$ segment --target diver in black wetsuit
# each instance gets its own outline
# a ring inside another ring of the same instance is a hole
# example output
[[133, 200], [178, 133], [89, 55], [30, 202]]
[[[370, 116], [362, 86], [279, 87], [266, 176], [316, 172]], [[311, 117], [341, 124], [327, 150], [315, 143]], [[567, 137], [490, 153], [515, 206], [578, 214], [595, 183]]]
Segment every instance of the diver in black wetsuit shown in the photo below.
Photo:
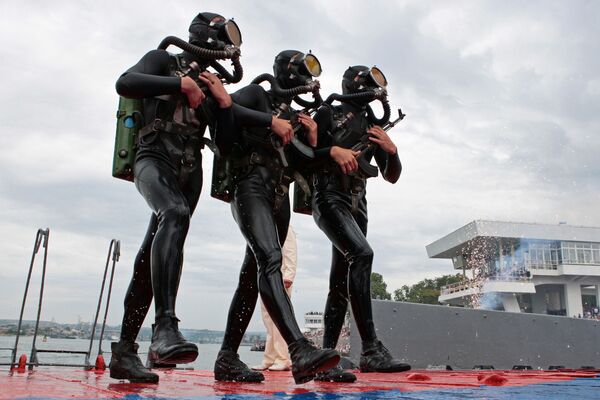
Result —
[[[374, 156], [385, 180], [394, 184], [400, 176], [401, 166], [396, 147], [381, 126], [389, 120], [389, 109], [384, 90], [387, 83], [383, 75], [376, 67], [372, 69], [362, 66], [353, 66], [345, 72], [342, 83], [343, 95], [332, 95], [317, 112], [314, 118], [318, 125], [318, 144], [315, 158], [322, 161], [315, 170], [314, 181], [314, 194], [312, 199], [313, 219], [333, 244], [329, 289], [324, 316], [325, 329], [322, 347], [332, 349], [336, 347], [349, 302], [362, 340], [362, 352], [360, 360], [360, 372], [396, 372], [408, 370], [410, 366], [392, 358], [389, 352], [377, 338], [372, 317], [370, 289], [370, 279], [373, 257], [373, 251], [366, 239], [367, 225], [366, 176], [360, 171], [357, 159], [361, 154], [351, 149], [368, 134], [368, 141], [376, 145], [368, 147], [363, 156], [369, 161]], [[318, 375], [314, 380], [342, 382], [353, 382], [357, 376], [338, 367]], [[380, 119], [376, 118], [368, 103], [376, 98], [377, 91], [384, 106], [384, 116]], [[341, 105], [333, 107], [329, 105], [333, 99], [341, 101]]]
[[[218, 148], [225, 152], [235, 133], [234, 112], [231, 99], [217, 76], [204, 70], [210, 65], [228, 81], [234, 83], [242, 78], [238, 47], [241, 43], [241, 35], [236, 24], [214, 13], [201, 13], [191, 22], [189, 43], [173, 37], [166, 38], [158, 49], [150, 51], [135, 65], [121, 75], [116, 84], [117, 92], [124, 97], [143, 99], [143, 118], [145, 126], [140, 130], [134, 167], [134, 180], [136, 187], [153, 212], [147, 232], [135, 261], [133, 276], [125, 298], [125, 305], [120, 341], [112, 344], [112, 356], [109, 368], [111, 377], [139, 382], [158, 382], [158, 375], [145, 368], [138, 356], [135, 340], [154, 297], [155, 303], [155, 322], [148, 357], [150, 363], [186, 363], [194, 361], [198, 354], [197, 346], [185, 340], [178, 328], [175, 305], [182, 268], [184, 243], [192, 214], [197, 204], [202, 186], [202, 147], [210, 142], [202, 136], [208, 125]], [[234, 67], [233, 76], [217, 62], [217, 58], [232, 58]], [[184, 49], [184, 53], [173, 55], [164, 50], [171, 43]], [[241, 107], [237, 107], [235, 118], [252, 119]]]
[[[231, 163], [233, 167], [233, 196], [231, 200], [231, 211], [247, 242], [239, 283], [230, 307], [224, 340], [214, 367], [215, 380], [257, 382], [265, 379], [260, 372], [249, 369], [247, 365], [240, 361], [237, 352], [239, 345], [249, 323], [259, 294], [274, 322], [288, 345], [292, 362], [292, 373], [296, 383], [308, 382], [320, 371], [327, 370], [337, 364], [339, 356], [335, 350], [319, 350], [305, 339], [296, 322], [292, 305], [285, 291], [281, 271], [282, 256], [281, 245], [286, 238], [290, 215], [290, 206], [287, 191], [292, 176], [288, 168], [284, 168], [282, 159], [273, 148], [270, 137], [271, 133], [266, 129], [243, 129], [232, 153]], [[302, 104], [308, 103], [294, 96], [303, 92], [295, 89], [307, 88], [304, 93], [318, 88], [311, 77], [320, 75], [320, 65], [314, 56], [291, 50], [281, 52], [276, 58], [274, 66], [275, 77], [265, 74], [255, 80], [267, 79], [272, 84], [269, 93], [257, 84], [252, 84], [231, 95], [235, 102], [252, 109], [272, 114], [283, 104], [290, 105], [293, 99]], [[297, 119], [307, 133], [307, 141], [314, 146], [316, 142], [316, 123], [306, 115], [300, 115]], [[291, 141], [291, 135], [278, 135], [283, 145]], [[320, 98], [316, 93], [315, 99]]]

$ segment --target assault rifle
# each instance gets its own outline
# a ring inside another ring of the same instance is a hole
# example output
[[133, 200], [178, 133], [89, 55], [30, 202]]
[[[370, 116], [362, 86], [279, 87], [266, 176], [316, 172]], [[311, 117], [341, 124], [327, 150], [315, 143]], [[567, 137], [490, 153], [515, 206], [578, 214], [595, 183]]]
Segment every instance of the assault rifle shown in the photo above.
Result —
[[[293, 149], [302, 155], [306, 159], [314, 159], [314, 153], [313, 149], [300, 141], [297, 136], [298, 132], [304, 127], [299, 121], [297, 116], [301, 113], [304, 113], [312, 117], [316, 112], [316, 107], [309, 107], [311, 108], [306, 108], [299, 112], [293, 110], [290, 121], [293, 131], [293, 136], [289, 144]], [[282, 142], [280, 137], [274, 134], [271, 134], [271, 143], [278, 154], [283, 166], [288, 168], [289, 164], [285, 151], [285, 147]], [[274, 114], [276, 118], [280, 118], [285, 113], [291, 109], [288, 104], [283, 103], [276, 109]]]
[[[370, 149], [375, 149], [378, 147], [378, 143], [373, 142], [369, 139], [370, 135], [366, 132], [361, 138], [360, 142], [353, 146], [351, 149], [361, 153], [356, 157], [358, 164], [358, 171], [356, 173], [366, 178], [376, 177], [378, 174], [378, 168], [372, 165], [366, 160], [365, 155], [366, 151]], [[402, 121], [405, 116], [399, 107], [398, 112], [399, 117], [392, 121], [389, 121], [381, 127], [386, 132]]]
[[[192, 61], [187, 69], [177, 74], [181, 77], [189, 76], [193, 73], [195, 75], [200, 75], [201, 71], [197, 61]], [[196, 81], [200, 88], [204, 93], [208, 93], [209, 89], [207, 85], [203, 82], [198, 79]], [[225, 79], [219, 72], [213, 74], [221, 81], [224, 86], [231, 83]]]
[[[199, 87], [205, 94], [209, 93], [209, 89], [207, 85], [202, 81], [194, 77], [199, 75], [202, 72], [198, 63], [194, 61], [187, 66], [189, 67], [184, 70], [175, 72], [176, 75], [181, 78], [186, 77], [190, 77], [194, 79]], [[220, 73], [215, 73], [216, 77], [221, 81], [224, 86], [231, 83], [225, 79]], [[171, 100], [173, 95], [160, 95], [155, 98], [168, 101]], [[187, 104], [187, 99], [184, 94], [179, 94], [180, 98], [184, 99], [185, 104]]]

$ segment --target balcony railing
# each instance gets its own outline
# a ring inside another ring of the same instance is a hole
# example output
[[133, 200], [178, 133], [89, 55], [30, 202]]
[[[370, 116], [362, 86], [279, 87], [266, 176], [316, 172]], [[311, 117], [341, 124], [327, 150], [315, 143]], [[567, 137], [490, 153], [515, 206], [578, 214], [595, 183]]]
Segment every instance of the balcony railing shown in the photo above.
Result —
[[532, 261], [530, 260], [525, 263], [526, 267], [530, 269], [541, 270], [557, 270], [558, 268], [558, 262], [556, 261], [548, 262], [536, 261]]
[[531, 278], [526, 276], [500, 276], [496, 275], [487, 277], [482, 280], [474, 281], [473, 280], [460, 282], [444, 286], [441, 287], [440, 292], [441, 295], [447, 295], [459, 292], [478, 287], [480, 287], [484, 284], [489, 281], [510, 282], [531, 282]]
[[460, 282], [444, 286], [441, 287], [440, 292], [442, 295], [446, 295], [466, 290], [476, 286], [476, 282], [472, 281], [467, 281], [465, 282]]

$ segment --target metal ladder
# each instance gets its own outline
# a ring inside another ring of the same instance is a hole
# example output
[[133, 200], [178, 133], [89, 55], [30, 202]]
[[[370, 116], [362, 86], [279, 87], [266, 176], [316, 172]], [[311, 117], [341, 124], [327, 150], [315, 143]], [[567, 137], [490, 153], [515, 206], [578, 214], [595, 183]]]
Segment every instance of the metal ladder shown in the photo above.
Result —
[[[12, 350], [11, 363], [0, 363], [0, 365], [10, 365], [11, 369], [19, 365], [26, 365], [31, 370], [36, 366], [82, 367], [86, 369], [92, 369], [95, 367], [90, 362], [90, 358], [92, 350], [94, 337], [101, 306], [109, 267], [112, 259], [112, 266], [110, 275], [105, 309], [99, 341], [98, 352], [98, 356], [102, 355], [102, 343], [110, 301], [115, 268], [120, 256], [120, 240], [112, 239], [110, 243], [97, 307], [94, 321], [90, 335], [90, 344], [87, 351], [68, 350], [58, 349], [54, 350], [48, 349], [37, 349], [36, 343], [43, 300], [43, 296], [45, 281], [50, 229], [46, 228], [37, 231], [32, 254], [20, 313], [14, 347], [12, 348], [2, 348], [1, 350]], [[40, 292], [33, 339], [29, 363], [16, 363], [18, 347], [26, 301], [36, 257], [41, 246], [44, 250], [40, 288]], [[71, 354], [76, 354], [85, 355], [85, 359], [83, 364], [60, 363], [43, 363], [38, 361], [38, 353]]]

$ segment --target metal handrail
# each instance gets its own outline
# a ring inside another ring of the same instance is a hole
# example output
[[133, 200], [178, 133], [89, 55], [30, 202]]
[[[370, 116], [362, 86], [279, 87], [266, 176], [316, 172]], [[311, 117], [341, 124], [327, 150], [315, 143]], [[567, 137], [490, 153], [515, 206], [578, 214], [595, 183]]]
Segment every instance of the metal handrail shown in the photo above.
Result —
[[[42, 270], [42, 275], [40, 287], [40, 292], [39, 297], [38, 308], [35, 327], [30, 360], [33, 362], [37, 362], [37, 357], [36, 353], [35, 346], [41, 313], [42, 304], [43, 300], [43, 295], [45, 280], [46, 269], [47, 259], [48, 241], [49, 237], [49, 228], [47, 228], [44, 243], [44, 256]], [[33, 365], [29, 365], [30, 371], [33, 367]], [[38, 248], [39, 250], [39, 243], [37, 243]], [[16, 345], [15, 350], [16, 352]]]
[[85, 362], [86, 368], [91, 369], [92, 367], [89, 361], [91, 353], [98, 319], [102, 302], [106, 279], [112, 254], [112, 265], [107, 295], [106, 304], [99, 340], [98, 355], [102, 355], [102, 344], [109, 307], [116, 263], [119, 261], [120, 255], [120, 240], [112, 239], [109, 246], [105, 268], [97, 307], [94, 322], [92, 328], [89, 349], [86, 355]]
[[[11, 363], [0, 363], [0, 365], [10, 365], [11, 369], [17, 365], [16, 360], [25, 306], [36, 256], [39, 251], [40, 247], [44, 247], [44, 253], [41, 278], [39, 300], [31, 351], [30, 362], [25, 364], [32, 370], [34, 366], [44, 365], [45, 366], [58, 366], [81, 367], [88, 369], [94, 368], [89, 361], [93, 345], [94, 336], [103, 296], [110, 261], [112, 258], [112, 266], [106, 302], [106, 306], [101, 330], [98, 354], [102, 354], [102, 343], [110, 301], [116, 263], [119, 259], [120, 255], [120, 241], [112, 239], [110, 243], [103, 278], [100, 294], [93, 327], [91, 332], [89, 349], [86, 351], [77, 350], [47, 349], [36, 349], [36, 341], [39, 327], [45, 282], [48, 249], [49, 233], [49, 229], [39, 229], [37, 231], [27, 278], [17, 330], [14, 347], [0, 350], [12, 350]], [[37, 357], [37, 353], [85, 354], [85, 359], [84, 364], [52, 363], [40, 363]]]
[[[39, 320], [44, 284], [47, 259], [49, 232], [49, 228], [44, 229], [38, 229], [34, 243], [31, 259], [26, 282], [18, 323], [14, 346], [12, 349], [11, 361], [9, 365], [12, 369], [16, 365], [15, 361], [16, 361], [17, 350], [20, 337], [24, 311], [32, 273], [35, 262], [36, 255], [39, 251], [40, 247], [43, 246], [44, 250], [44, 254], [42, 272], [42, 276], [40, 288], [40, 298], [38, 306], [38, 311], [36, 323], [36, 332], [39, 325]], [[7, 365], [3, 363], [2, 365]]]
[[57, 350], [47, 349], [36, 349], [37, 354], [38, 353], [43, 353], [70, 354], [88, 354], [88, 352], [87, 351], [67, 350], [55, 349]]

